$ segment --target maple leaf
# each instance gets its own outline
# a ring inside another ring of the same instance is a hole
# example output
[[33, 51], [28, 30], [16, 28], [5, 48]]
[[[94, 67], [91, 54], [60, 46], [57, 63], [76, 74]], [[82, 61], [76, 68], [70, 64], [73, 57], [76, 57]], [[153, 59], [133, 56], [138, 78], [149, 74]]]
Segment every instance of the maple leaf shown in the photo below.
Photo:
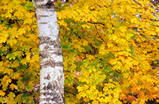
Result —
[[4, 96], [5, 95], [5, 91], [4, 93], [1, 89], [0, 92], [0, 96]]
[[136, 97], [129, 95], [127, 99], [127, 100], [131, 102], [137, 99], [136, 98]]
[[94, 22], [93, 21], [90, 17], [90, 22]]

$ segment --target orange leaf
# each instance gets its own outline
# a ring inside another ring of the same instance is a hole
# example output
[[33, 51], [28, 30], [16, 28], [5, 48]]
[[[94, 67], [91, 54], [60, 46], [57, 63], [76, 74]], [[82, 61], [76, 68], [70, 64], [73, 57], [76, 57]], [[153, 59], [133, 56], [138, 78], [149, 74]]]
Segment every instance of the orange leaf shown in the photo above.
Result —
[[131, 102], [137, 99], [136, 98], [136, 97], [130, 95], [130, 97], [129, 95], [127, 100]]

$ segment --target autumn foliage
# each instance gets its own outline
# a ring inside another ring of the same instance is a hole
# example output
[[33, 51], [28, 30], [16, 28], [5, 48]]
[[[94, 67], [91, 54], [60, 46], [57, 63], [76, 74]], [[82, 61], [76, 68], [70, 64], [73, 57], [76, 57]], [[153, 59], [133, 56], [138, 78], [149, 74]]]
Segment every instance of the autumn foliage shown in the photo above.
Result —
[[39, 40], [38, 42], [37, 27], [36, 20], [34, 10], [33, 3], [30, 2], [25, 0], [1, 0], [0, 3], [0, 103], [14, 104], [21, 103], [30, 104], [34, 104], [36, 100], [37, 100], [39, 95], [38, 91], [34, 89], [39, 82], [39, 76], [36, 74], [39, 74], [39, 51], [38, 46]]
[[[159, 99], [159, 82], [158, 78], [159, 66], [159, 29], [158, 14], [154, 8], [157, 8], [148, 0], [71, 0], [64, 5], [60, 2], [56, 3], [58, 18], [58, 22], [60, 29], [60, 36], [63, 50], [65, 82], [65, 96], [66, 104], [131, 104], [144, 104], [147, 100]], [[37, 103], [39, 91], [35, 90], [39, 81], [39, 60], [38, 43], [37, 26], [34, 11], [33, 3], [25, 0], [2, 0], [0, 3], [0, 75], [0, 102], [4, 103], [15, 104], [18, 102], [32, 104]]]
[[90, 103], [93, 104], [122, 104], [126, 103], [139, 104], [144, 104], [147, 100], [159, 99], [159, 82], [157, 74], [159, 61], [159, 35], [158, 37], [159, 29], [159, 23], [157, 18], [158, 14], [154, 8], [155, 8], [151, 2], [147, 0], [128, 0], [79, 0], [76, 2], [72, 2], [71, 6], [66, 3], [64, 9], [63, 7], [59, 8], [58, 17], [61, 35], [62, 44], [63, 46], [65, 77], [65, 93], [66, 101], [69, 104]]

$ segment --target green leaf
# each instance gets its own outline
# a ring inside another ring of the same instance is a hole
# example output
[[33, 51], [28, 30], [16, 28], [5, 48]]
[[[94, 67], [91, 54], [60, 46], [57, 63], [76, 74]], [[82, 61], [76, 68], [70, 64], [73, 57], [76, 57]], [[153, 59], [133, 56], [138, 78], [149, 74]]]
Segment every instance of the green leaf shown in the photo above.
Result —
[[24, 9], [29, 10], [34, 9], [33, 3], [31, 2], [27, 2], [27, 3], [24, 7]]
[[3, 103], [4, 101], [4, 100], [1, 96], [0, 98], [0, 103]]
[[71, 53], [74, 53], [75, 50], [73, 49], [69, 49], [67, 50]]
[[10, 100], [11, 99], [15, 97], [15, 94], [11, 92], [8, 96], [9, 96]]
[[25, 45], [22, 47], [21, 46], [21, 50], [24, 51], [28, 52], [29, 50], [29, 46]]
[[68, 49], [71, 45], [71, 43], [66, 43], [68, 44], [63, 44], [62, 47], [62, 49]]
[[29, 93], [25, 93], [22, 95], [23, 103], [28, 104], [28, 101], [27, 100], [30, 95]]
[[6, 53], [7, 52], [3, 52], [1, 49], [0, 51], [0, 55], [2, 55]]
[[27, 90], [32, 91], [33, 87], [28, 85], [26, 86]]
[[12, 54], [14, 53], [10, 53], [8, 54], [7, 54], [6, 58], [10, 59], [9, 60], [17, 58]]
[[114, 78], [118, 78], [120, 75], [120, 73], [114, 73]]
[[101, 86], [97, 86], [98, 91], [102, 90], [102, 87]]
[[21, 81], [24, 82], [28, 81], [29, 79], [30, 81], [31, 76], [31, 72], [30, 74], [27, 72], [26, 72], [24, 77], [22, 77]]
[[25, 98], [29, 97], [30, 95], [30, 94], [26, 92], [27, 93], [23, 93], [22, 97]]
[[[87, 51], [91, 49], [91, 47], [89, 46], [84, 46], [84, 49]], [[92, 49], [92, 51], [93, 51], [93, 50]]]
[[126, 72], [126, 73], [130, 73], [130, 72], [129, 68]]
[[101, 63], [103, 66], [107, 65], [107, 62], [106, 61], [102, 61]]
[[131, 50], [135, 50], [134, 49], [131, 45], [129, 46]]
[[17, 69], [19, 71], [23, 71], [28, 68], [28, 65], [20, 65], [22, 66], [18, 66]]
[[79, 67], [83, 64], [81, 62], [77, 62], [76, 65], [76, 69], [78, 70], [82, 69]]
[[103, 70], [107, 72], [113, 71], [112, 70], [112, 68], [110, 67], [103, 67]]

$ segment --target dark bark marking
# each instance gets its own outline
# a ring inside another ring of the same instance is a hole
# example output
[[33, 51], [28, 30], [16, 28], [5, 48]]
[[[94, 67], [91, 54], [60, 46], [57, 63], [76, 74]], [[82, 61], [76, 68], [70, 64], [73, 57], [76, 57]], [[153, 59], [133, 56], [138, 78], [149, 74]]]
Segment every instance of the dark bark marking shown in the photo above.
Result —
[[55, 40], [51, 40], [50, 37], [39, 37], [39, 44], [49, 43], [47, 44], [52, 45], [54, 45], [54, 48], [61, 48], [60, 40], [59, 39]]
[[60, 49], [52, 49], [49, 47], [47, 48], [47, 45], [46, 48], [43, 49], [48, 49], [49, 49], [55, 52], [49, 53], [44, 51], [40, 51], [39, 56], [40, 56], [40, 60], [41, 59], [47, 58], [53, 54], [60, 55], [58, 56], [62, 55], [62, 50]]
[[59, 40], [58, 38], [55, 42], [54, 47], [55, 48], [61, 48], [61, 45]]
[[[59, 87], [60, 88], [59, 86], [58, 86], [56, 81], [52, 81], [54, 82], [49, 82], [47, 86], [44, 86], [43, 90], [44, 88], [45, 90], [46, 91], [40, 94], [42, 94], [47, 97], [44, 99], [42, 99], [48, 102], [51, 100], [52, 101], [54, 101], [58, 104], [63, 104], [64, 102], [64, 97], [62, 93], [60, 91]], [[47, 91], [47, 90], [51, 90], [52, 92]], [[60, 92], [60, 93], [57, 93], [57, 91]], [[50, 95], [48, 98], [47, 95]], [[51, 95], [51, 99], [50, 97]]]
[[57, 80], [60, 81], [61, 81], [61, 80], [63, 76], [61, 75], [60, 77], [58, 76]]
[[51, 41], [53, 40], [49, 41], [49, 43], [50, 45], [54, 45], [55, 41]]
[[45, 52], [44, 51], [40, 51], [39, 56], [40, 54], [40, 59], [47, 58], [50, 56]]
[[47, 24], [47, 22], [41, 22], [38, 24]]
[[47, 97], [46, 100], [48, 103], [50, 101], [50, 97]]
[[51, 65], [51, 67], [55, 68], [55, 61], [52, 57], [49, 61], [49, 65]]
[[49, 45], [46, 45], [44, 48], [44, 50], [46, 50], [50, 48]]
[[60, 48], [58, 51], [58, 55], [62, 55], [62, 50]]
[[51, 54], [62, 55], [62, 50], [60, 49], [56, 49], [58, 50], [54, 52]]
[[47, 86], [47, 90], [52, 90], [52, 84], [49, 82]]
[[40, 20], [40, 17], [37, 16], [37, 20]]
[[37, 0], [37, 2], [43, 2], [45, 0]]
[[47, 87], [45, 86], [42, 88], [45, 90], [47, 90]]
[[48, 74], [46, 78], [45, 76], [44, 79], [46, 79], [50, 80], [51, 76], [50, 78], [50, 74]]
[[54, 10], [48, 10], [54, 13], [56, 11]]
[[56, 61], [55, 66], [63, 66], [63, 62], [57, 62]]
[[47, 90], [51, 90], [54, 91], [58, 90], [58, 86], [56, 81], [52, 81], [54, 82], [49, 82], [47, 86]]
[[49, 17], [49, 15], [38, 15], [38, 17]]
[[40, 69], [44, 68], [48, 68], [46, 67], [50, 66], [54, 68], [56, 67], [54, 66], [59, 66], [63, 67], [63, 62], [54, 62], [53, 60], [51, 61], [45, 61], [45, 63], [43, 64], [41, 64]]

